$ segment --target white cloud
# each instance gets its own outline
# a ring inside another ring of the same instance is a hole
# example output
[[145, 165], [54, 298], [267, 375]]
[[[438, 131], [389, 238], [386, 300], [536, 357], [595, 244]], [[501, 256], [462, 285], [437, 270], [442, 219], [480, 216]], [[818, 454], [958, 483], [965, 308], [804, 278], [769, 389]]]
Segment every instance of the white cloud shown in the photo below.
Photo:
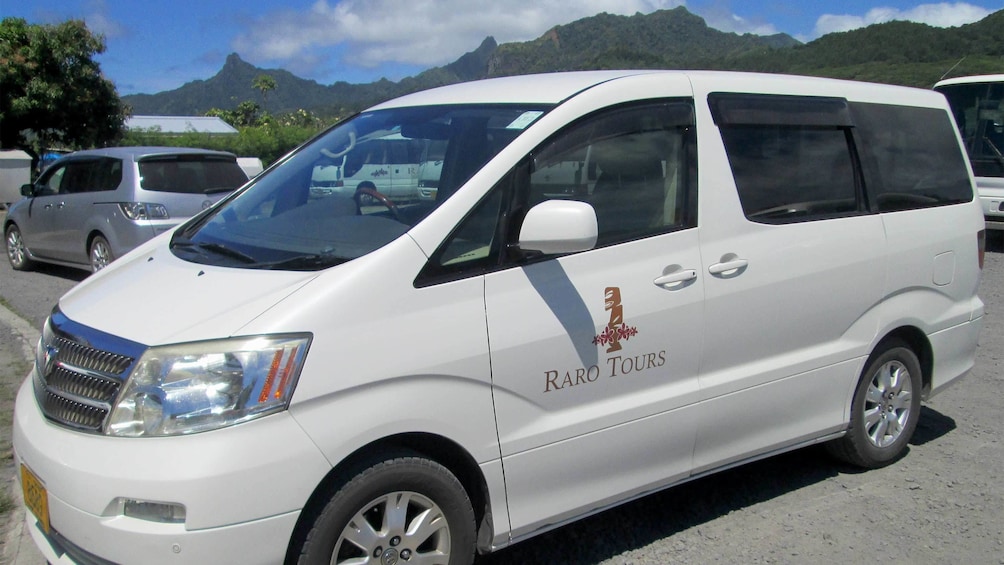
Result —
[[95, 0], [88, 3], [88, 10], [84, 18], [87, 28], [93, 33], [102, 35], [107, 39], [114, 39], [127, 36], [128, 32], [125, 27], [113, 19], [108, 14], [109, 11], [105, 0]]
[[279, 11], [258, 19], [250, 29], [233, 40], [232, 47], [244, 57], [255, 62], [277, 62], [289, 67], [316, 56], [319, 49], [341, 48], [345, 65], [372, 68], [388, 62], [424, 66], [441, 65], [452, 61], [475, 47], [489, 34], [500, 43], [535, 39], [552, 27], [603, 12], [628, 15], [685, 5], [685, 0], [587, 0], [571, 3], [560, 0], [422, 0], [345, 0], [335, 3], [328, 0], [317, 0], [307, 12]]
[[991, 11], [982, 7], [962, 2], [950, 3], [922, 4], [910, 9], [903, 10], [889, 7], [879, 7], [871, 9], [864, 16], [824, 14], [818, 18], [815, 28], [815, 37], [829, 33], [847, 31], [875, 24], [898, 20], [922, 23], [937, 27], [954, 27], [978, 21], [990, 15]]
[[756, 21], [736, 15], [723, 6], [710, 6], [698, 14], [704, 18], [708, 26], [721, 31], [743, 34], [747, 33], [764, 36], [773, 35], [779, 33], [778, 29], [772, 24], [761, 21]]

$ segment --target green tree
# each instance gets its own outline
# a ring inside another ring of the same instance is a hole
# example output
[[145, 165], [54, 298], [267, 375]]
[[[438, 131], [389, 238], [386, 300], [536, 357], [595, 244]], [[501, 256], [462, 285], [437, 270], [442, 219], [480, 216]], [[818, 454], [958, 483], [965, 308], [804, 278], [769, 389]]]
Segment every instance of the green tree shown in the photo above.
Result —
[[261, 108], [257, 104], [250, 100], [245, 100], [237, 105], [236, 109], [230, 110], [225, 110], [217, 108], [212, 108], [204, 114], [207, 116], [214, 117], [218, 117], [236, 128], [249, 127], [260, 125], [261, 121], [268, 116], [262, 116], [260, 112]]
[[55, 146], [76, 149], [110, 144], [122, 135], [126, 111], [112, 83], [103, 76], [92, 56], [105, 52], [104, 36], [92, 34], [82, 21], [72, 20], [56, 25], [36, 25], [19, 18], [4, 18], [0, 23], [0, 149], [24, 149], [36, 159], [47, 148]]
[[267, 96], [269, 92], [277, 88], [277, 82], [271, 75], [265, 74], [261, 74], [252, 81], [252, 87], [262, 92], [262, 105], [267, 113]]

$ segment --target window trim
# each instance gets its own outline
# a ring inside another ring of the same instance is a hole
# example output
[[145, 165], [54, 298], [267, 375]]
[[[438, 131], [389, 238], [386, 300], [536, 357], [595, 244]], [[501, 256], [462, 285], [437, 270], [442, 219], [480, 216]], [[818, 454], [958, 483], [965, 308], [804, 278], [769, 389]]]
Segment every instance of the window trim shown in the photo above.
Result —
[[848, 102], [845, 98], [816, 96], [713, 92], [708, 95], [708, 102], [715, 124], [721, 127], [747, 125], [756, 125], [842, 127], [852, 128], [854, 124]]
[[[541, 158], [564, 147], [560, 142], [570, 131], [600, 116], [619, 111], [655, 106], [687, 106], [686, 117], [676, 126], [685, 128], [681, 150], [688, 168], [684, 173], [685, 211], [687, 221], [678, 226], [667, 226], [663, 229], [610, 243], [598, 244], [593, 250], [695, 228], [698, 222], [697, 147], [695, 99], [688, 97], [642, 99], [613, 105], [592, 111], [565, 125], [542, 141], [505, 174], [459, 221], [431, 255], [412, 283], [417, 288], [432, 286], [553, 259], [563, 256], [521, 253], [514, 246], [524, 217], [529, 208], [530, 176]], [[444, 269], [437, 262], [461, 229], [475, 213], [498, 189], [503, 191], [492, 249], [487, 257], [466, 268]]]

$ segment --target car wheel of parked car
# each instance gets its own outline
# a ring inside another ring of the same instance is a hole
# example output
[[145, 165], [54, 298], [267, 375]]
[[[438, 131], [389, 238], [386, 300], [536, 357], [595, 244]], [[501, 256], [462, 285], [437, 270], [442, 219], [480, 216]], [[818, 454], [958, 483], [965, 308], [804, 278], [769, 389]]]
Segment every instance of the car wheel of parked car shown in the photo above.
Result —
[[889, 464], [902, 455], [915, 429], [920, 416], [921, 370], [917, 355], [904, 343], [895, 339], [876, 350], [868, 360], [854, 395], [848, 431], [844, 437], [828, 444], [831, 452], [844, 461], [865, 468], [876, 468]]
[[5, 235], [6, 248], [9, 261], [13, 269], [18, 270], [28, 270], [33, 266], [33, 262], [28, 256], [20, 230], [16, 224], [11, 224], [7, 229]]
[[90, 245], [89, 253], [90, 263], [93, 271], [96, 272], [105, 267], [115, 259], [108, 242], [103, 236], [98, 235], [94, 237]]
[[466, 565], [472, 562], [475, 544], [475, 519], [469, 497], [457, 478], [442, 465], [421, 457], [408, 455], [379, 462], [362, 471], [346, 482], [332, 497], [316, 517], [303, 545], [299, 560], [299, 564], [388, 563], [429, 562], [429, 558], [435, 557], [435, 562], [453, 565]]

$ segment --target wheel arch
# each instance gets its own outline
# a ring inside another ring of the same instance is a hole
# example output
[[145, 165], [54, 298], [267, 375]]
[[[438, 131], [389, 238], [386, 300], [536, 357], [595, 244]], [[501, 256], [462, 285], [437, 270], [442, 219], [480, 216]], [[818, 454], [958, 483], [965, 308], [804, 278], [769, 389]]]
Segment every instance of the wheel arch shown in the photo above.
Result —
[[933, 366], [934, 362], [932, 345], [926, 334], [915, 326], [901, 326], [890, 331], [873, 347], [873, 352], [883, 350], [890, 342], [897, 341], [905, 343], [916, 355], [920, 363], [922, 388], [921, 395], [923, 399], [927, 398], [931, 391], [933, 379]]
[[450, 439], [434, 434], [416, 432], [399, 434], [380, 439], [358, 449], [333, 467], [314, 490], [301, 512], [288, 545], [286, 563], [295, 562], [295, 557], [312, 526], [312, 521], [339, 488], [360, 472], [377, 463], [401, 454], [408, 454], [422, 456], [442, 465], [454, 474], [464, 488], [471, 502], [474, 513], [478, 553], [486, 553], [490, 548], [494, 533], [489, 492], [486, 480], [477, 463], [466, 450]]
[[91, 229], [88, 233], [85, 239], [85, 253], [89, 255], [91, 246], [95, 238], [99, 236], [103, 238], [110, 243], [107, 236], [101, 231], [97, 229]]

